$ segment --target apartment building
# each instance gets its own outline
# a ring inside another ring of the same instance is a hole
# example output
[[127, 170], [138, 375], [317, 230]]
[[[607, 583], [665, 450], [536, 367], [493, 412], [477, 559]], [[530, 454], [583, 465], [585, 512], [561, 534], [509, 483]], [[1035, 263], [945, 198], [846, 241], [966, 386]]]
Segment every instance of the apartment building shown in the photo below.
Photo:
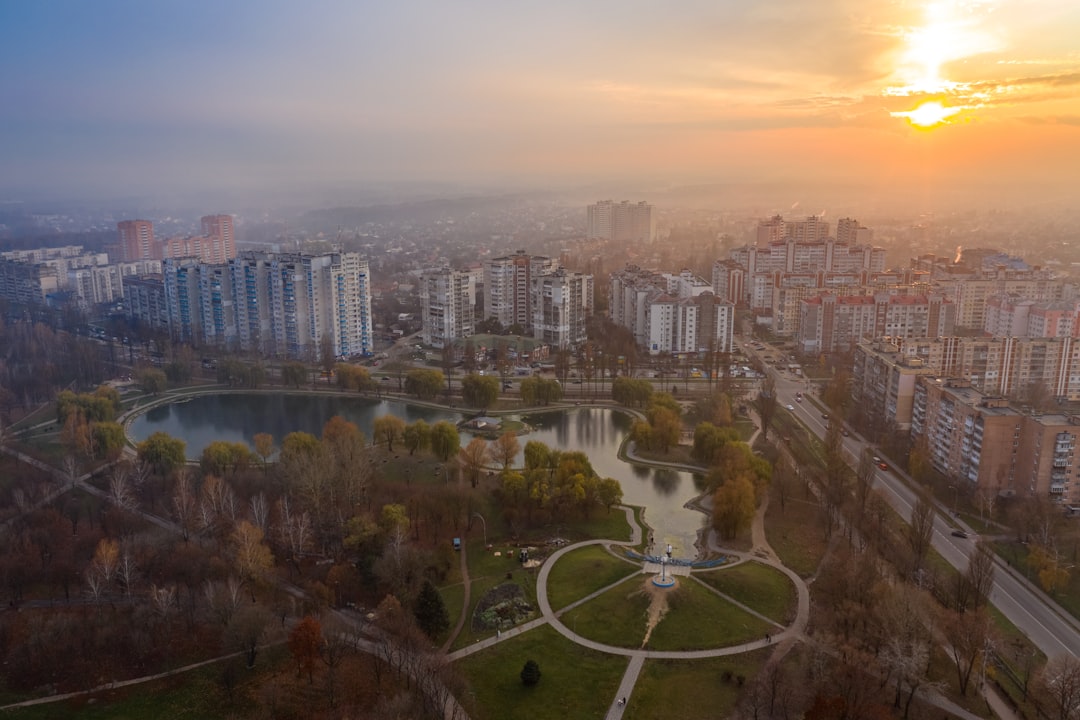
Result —
[[1003, 295], [1011, 296], [1019, 300], [1028, 300], [1038, 303], [1054, 303], [1078, 298], [1075, 285], [1052, 278], [1046, 271], [1012, 271], [1001, 268], [994, 277], [964, 276], [933, 280], [935, 291], [948, 297], [956, 305], [956, 327], [982, 331], [987, 323], [987, 305], [990, 298]]
[[1080, 341], [1070, 338], [1029, 338], [941, 337], [937, 338], [908, 338], [898, 341], [899, 352], [906, 358], [916, 358], [941, 376], [963, 378], [971, 382], [980, 392], [1020, 398], [1035, 393], [1070, 401], [1080, 400]]
[[522, 249], [516, 253], [487, 261], [484, 266], [484, 320], [495, 318], [505, 329], [517, 324], [524, 329], [529, 329], [533, 316], [531, 290], [532, 278], [555, 270], [558, 266], [557, 260], [548, 257], [527, 255]]
[[127, 276], [123, 278], [125, 314], [139, 327], [169, 331], [169, 316], [165, 294], [165, 289], [162, 274], [141, 276]]
[[984, 330], [987, 334], [997, 337], [1041, 338], [1052, 337], [1080, 337], [1080, 299], [1075, 299], [1052, 302], [1041, 302], [1013, 295], [1001, 294], [987, 298]]
[[908, 431], [911, 425], [915, 390], [918, 378], [924, 376], [935, 377], [936, 373], [918, 358], [906, 358], [900, 353], [898, 345], [889, 338], [883, 338], [858, 343], [853, 354], [853, 379], [851, 388], [853, 404], [863, 426], [876, 431], [884, 431], [890, 428], [902, 431]]
[[1076, 455], [1077, 437], [1080, 432], [1080, 418], [1067, 415], [1022, 413], [1014, 409], [1000, 396], [986, 395], [975, 390], [967, 380], [924, 378], [919, 379], [915, 390], [911, 430], [913, 439], [925, 438], [931, 462], [939, 472], [972, 488], [1003, 495], [1045, 497], [1056, 503], [1071, 504], [1080, 498], [1076, 489], [1080, 480], [1080, 459]]
[[823, 353], [852, 350], [856, 344], [864, 339], [886, 336], [904, 338], [946, 337], [952, 335], [954, 327], [955, 306], [940, 295], [932, 294], [919, 296], [878, 293], [871, 296], [839, 296], [828, 294], [806, 299], [801, 304], [801, 318], [798, 339], [800, 350], [805, 353]]
[[731, 351], [735, 320], [735, 305], [717, 297], [710, 292], [690, 297], [680, 298], [662, 293], [650, 299], [648, 321], [648, 349], [650, 354], [670, 353], [675, 354], [705, 352], [711, 350], [726, 352]]
[[645, 202], [631, 203], [627, 201], [615, 203], [609, 199], [587, 206], [587, 237], [591, 239], [604, 239], [620, 242], [634, 242], [651, 243], [655, 236], [655, 221], [652, 205]]
[[475, 330], [475, 274], [446, 268], [423, 271], [420, 281], [422, 341], [437, 348], [443, 348], [457, 340], [471, 336]]
[[569, 349], [585, 342], [587, 338], [586, 322], [594, 304], [594, 289], [593, 276], [560, 268], [554, 271], [531, 278], [531, 290], [533, 314], [532, 327], [534, 338], [554, 348]]
[[373, 351], [368, 263], [355, 253], [300, 254], [246, 253], [228, 263], [208, 264], [193, 258], [167, 258], [163, 264], [163, 285], [170, 332], [181, 340], [201, 342], [292, 357], [318, 359], [324, 338], [330, 338], [335, 356], [366, 355]]

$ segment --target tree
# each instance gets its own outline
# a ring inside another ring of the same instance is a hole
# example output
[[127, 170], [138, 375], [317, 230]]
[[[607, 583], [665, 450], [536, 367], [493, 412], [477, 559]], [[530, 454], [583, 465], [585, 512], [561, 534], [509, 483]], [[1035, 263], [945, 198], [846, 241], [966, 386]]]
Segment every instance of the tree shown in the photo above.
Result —
[[152, 395], [158, 395], [167, 389], [167, 377], [164, 371], [154, 368], [147, 368], [138, 372], [137, 376], [137, 380], [140, 387], [145, 393]]
[[460, 447], [460, 437], [457, 428], [451, 423], [447, 421], [439, 421], [432, 426], [430, 439], [432, 451], [441, 462], [445, 462], [457, 453]]
[[139, 461], [145, 463], [154, 469], [155, 473], [164, 478], [186, 463], [186, 443], [182, 440], [174, 438], [164, 432], [159, 431], [152, 434], [136, 447]]
[[431, 428], [424, 420], [418, 419], [406, 427], [403, 433], [403, 441], [405, 446], [409, 451], [410, 457], [417, 450], [425, 450], [429, 447], [431, 439]]
[[767, 375], [759, 391], [755, 404], [761, 423], [762, 440], [767, 439], [769, 429], [777, 407], [777, 398], [774, 381], [771, 376]]
[[488, 457], [488, 442], [481, 437], [474, 437], [467, 445], [459, 451], [459, 460], [463, 471], [473, 488], [477, 487], [481, 473], [485, 467]]
[[908, 529], [908, 537], [913, 555], [913, 572], [920, 569], [930, 546], [936, 514], [934, 507], [925, 496], [920, 495], [913, 509], [910, 525]]
[[231, 537], [232, 556], [239, 575], [246, 581], [254, 581], [264, 572], [273, 566], [273, 557], [270, 550], [263, 541], [264, 534], [262, 530], [245, 520], [241, 520], [236, 526]]
[[93, 453], [96, 458], [111, 462], [119, 458], [123, 450], [126, 441], [126, 437], [122, 426], [118, 423], [110, 421], [100, 421], [91, 424], [90, 431]]
[[274, 436], [268, 433], [257, 433], [253, 439], [256, 454], [260, 457], [263, 465], [264, 473], [269, 459], [275, 452]]
[[415, 395], [421, 399], [429, 400], [437, 396], [441, 389], [446, 378], [442, 371], [430, 369], [412, 369], [405, 376], [405, 392]]
[[504, 471], [508, 469], [521, 450], [521, 446], [515, 432], [505, 432], [496, 439], [491, 445], [489, 451], [493, 461], [502, 465]]
[[536, 376], [522, 379], [520, 387], [522, 402], [527, 405], [540, 404], [545, 405], [562, 400], [562, 387], [558, 380], [541, 378]]
[[541, 675], [541, 671], [538, 664], [533, 659], [527, 660], [520, 673], [521, 680], [525, 686], [535, 686], [539, 682]]
[[433, 641], [450, 627], [449, 616], [441, 595], [429, 580], [425, 579], [419, 593], [414, 609], [414, 615], [421, 630]]
[[283, 385], [298, 388], [307, 381], [307, 370], [303, 363], [297, 362], [288, 362], [283, 365], [281, 369], [281, 376]]
[[306, 672], [309, 679], [309, 683], [313, 683], [313, 671], [316, 663], [319, 659], [322, 642], [322, 630], [319, 621], [315, 618], [309, 615], [300, 620], [289, 634], [288, 643], [290, 651], [297, 664], [298, 676]]
[[756, 509], [754, 485], [744, 474], [728, 478], [714, 493], [713, 526], [724, 539], [733, 539], [748, 526], [752, 520]]
[[846, 370], [838, 370], [833, 376], [822, 391], [822, 399], [831, 412], [841, 418], [845, 418], [847, 409], [851, 401], [851, 374]]
[[982, 608], [986, 603], [993, 586], [995, 569], [993, 548], [990, 543], [981, 539], [976, 545], [974, 552], [970, 554], [968, 566], [965, 573], [961, 577], [960, 590], [958, 594], [957, 611], [964, 612], [969, 606], [977, 610]]
[[979, 660], [988, 648], [991, 636], [991, 621], [985, 608], [971, 612], [950, 614], [943, 629], [947, 648], [955, 663], [958, 675], [959, 688], [962, 695], [966, 695], [972, 673]]
[[657, 407], [649, 413], [650, 419], [650, 442], [651, 448], [664, 453], [668, 452], [671, 446], [678, 444], [682, 428], [681, 421], [676, 413], [665, 407]]
[[1053, 713], [1057, 720], [1080, 720], [1080, 659], [1072, 655], [1061, 655], [1051, 659], [1040, 673], [1036, 681], [1037, 692], [1046, 699], [1053, 709]]
[[254, 667], [259, 647], [265, 635], [271, 619], [268, 610], [262, 605], [246, 603], [238, 608], [230, 617], [225, 633], [226, 643], [242, 651], [245, 656], [246, 666], [250, 669]]
[[497, 401], [499, 393], [498, 378], [488, 375], [468, 374], [462, 380], [462, 396], [465, 403], [478, 408], [484, 411]]
[[613, 506], [621, 503], [623, 496], [621, 485], [618, 481], [612, 478], [604, 478], [600, 481], [599, 488], [599, 499], [609, 513]]
[[393, 452], [393, 445], [395, 441], [403, 438], [406, 428], [406, 424], [404, 420], [394, 415], [384, 415], [373, 420], [373, 433], [375, 442], [386, 442], [388, 452]]

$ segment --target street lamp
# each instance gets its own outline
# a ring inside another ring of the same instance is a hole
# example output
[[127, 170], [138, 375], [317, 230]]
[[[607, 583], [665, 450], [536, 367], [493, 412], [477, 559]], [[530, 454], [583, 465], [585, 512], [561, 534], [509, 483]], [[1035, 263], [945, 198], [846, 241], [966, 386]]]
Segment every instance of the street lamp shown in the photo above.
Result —
[[956, 516], [958, 515], [958, 485], [949, 485], [948, 488], [954, 491], [953, 515]]
[[486, 522], [483, 516], [478, 512], [474, 512], [472, 516], [480, 519], [483, 527], [484, 543], [485, 548], [488, 546], [486, 534]]

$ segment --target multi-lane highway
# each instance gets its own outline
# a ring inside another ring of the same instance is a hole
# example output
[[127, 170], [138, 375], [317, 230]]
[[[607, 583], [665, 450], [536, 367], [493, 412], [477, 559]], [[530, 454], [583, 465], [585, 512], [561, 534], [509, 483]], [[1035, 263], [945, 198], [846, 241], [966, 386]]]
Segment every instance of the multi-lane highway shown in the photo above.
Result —
[[[998, 558], [993, 589], [990, 595], [990, 601], [1044, 653], [1050, 658], [1067, 653], [1080, 656], [1080, 622], [1049, 602], [1043, 594]], [[796, 402], [796, 394], [806, 390], [806, 381], [769, 369], [774, 379], [779, 406], [791, 405], [793, 414], [815, 434], [824, 438], [828, 422], [815, 405], [807, 400]], [[969, 538], [957, 538], [951, 534], [961, 523], [951, 524], [946, 509], [939, 507], [934, 527], [933, 546], [950, 564], [962, 571], [967, 568], [969, 555], [974, 551], [977, 536], [969, 531]], [[892, 507], [906, 520], [910, 520], [917, 497], [907, 477], [890, 464], [890, 470], [877, 470], [875, 484]], [[863, 449], [870, 445], [856, 434], [852, 433], [842, 441], [849, 461], [856, 468]]]

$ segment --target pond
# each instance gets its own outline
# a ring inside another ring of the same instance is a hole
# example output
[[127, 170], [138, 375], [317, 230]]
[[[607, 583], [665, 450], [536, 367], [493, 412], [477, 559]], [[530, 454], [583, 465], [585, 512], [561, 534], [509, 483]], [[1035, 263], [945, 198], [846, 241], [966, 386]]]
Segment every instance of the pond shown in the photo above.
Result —
[[[463, 416], [449, 409], [422, 407], [395, 400], [377, 400], [341, 395], [312, 395], [269, 393], [210, 394], [153, 408], [132, 421], [127, 431], [137, 442], [160, 430], [185, 441], [189, 458], [198, 458], [206, 446], [215, 441], [245, 442], [252, 447], [255, 433], [270, 433], [277, 443], [290, 432], [301, 431], [320, 436], [325, 422], [337, 414], [353, 422], [370, 438], [374, 419], [391, 413], [410, 423], [420, 418], [431, 424], [440, 420], [456, 422]], [[598, 475], [620, 481], [626, 503], [646, 507], [646, 521], [654, 528], [658, 552], [669, 542], [678, 558], [696, 555], [693, 545], [706, 516], [682, 506], [700, 492], [700, 480], [691, 473], [629, 464], [618, 458], [618, 450], [629, 430], [633, 418], [622, 411], [604, 408], [579, 408], [514, 416], [529, 424], [534, 430], [521, 438], [521, 444], [534, 439], [561, 450], [585, 451]], [[472, 439], [468, 432], [462, 431], [462, 446]]]

